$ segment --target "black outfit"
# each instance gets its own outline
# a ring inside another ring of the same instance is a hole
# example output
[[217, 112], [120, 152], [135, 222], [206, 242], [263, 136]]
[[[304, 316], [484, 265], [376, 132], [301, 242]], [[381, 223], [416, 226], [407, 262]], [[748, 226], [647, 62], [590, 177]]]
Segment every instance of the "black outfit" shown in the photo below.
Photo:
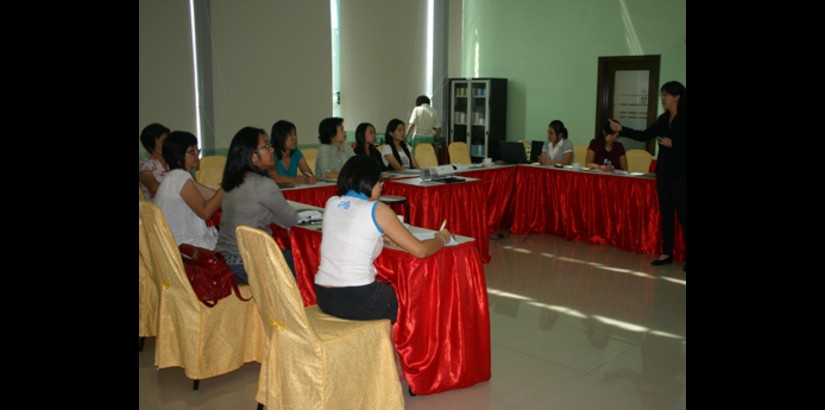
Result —
[[367, 320], [390, 319], [393, 324], [397, 321], [398, 304], [395, 292], [391, 285], [377, 280], [368, 285], [350, 287], [328, 288], [315, 284], [316, 297], [319, 308], [325, 313], [341, 318], [353, 320]]
[[354, 151], [356, 155], [369, 156], [377, 160], [381, 166], [382, 170], [386, 170], [385, 165], [384, 167], [383, 159], [380, 152], [374, 145], [370, 145], [370, 151], [368, 155], [365, 151], [365, 146], [356, 145]]
[[684, 231], [686, 248], [687, 248], [686, 207], [686, 115], [681, 113], [677, 114], [672, 123], [670, 121], [670, 113], [664, 112], [647, 130], [639, 131], [624, 127], [620, 135], [639, 141], [644, 141], [661, 136], [670, 138], [672, 142], [671, 148], [660, 145], [656, 168], [656, 177], [661, 219], [661, 228], [663, 244], [662, 254], [673, 255], [673, 246], [675, 233], [674, 212], [677, 212]]

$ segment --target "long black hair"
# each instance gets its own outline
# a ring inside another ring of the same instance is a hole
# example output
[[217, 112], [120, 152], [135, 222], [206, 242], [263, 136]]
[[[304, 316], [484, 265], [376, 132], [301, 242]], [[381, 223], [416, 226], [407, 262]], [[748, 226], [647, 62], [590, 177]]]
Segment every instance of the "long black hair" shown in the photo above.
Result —
[[246, 172], [254, 172], [265, 176], [265, 170], [260, 170], [255, 167], [252, 162], [252, 155], [257, 152], [259, 136], [262, 134], [266, 136], [266, 132], [262, 129], [246, 126], [236, 133], [231, 142], [223, 175], [223, 180], [221, 185], [226, 193], [243, 184]]
[[376, 128], [370, 123], [364, 122], [359, 124], [355, 131], [356, 145], [354, 150], [357, 155], [365, 155], [370, 156], [373, 150], [377, 151], [374, 144], [370, 146], [370, 152], [366, 152], [366, 132], [369, 127]]
[[[285, 120], [279, 120], [272, 125], [271, 132], [271, 143], [275, 151], [277, 161], [281, 159], [285, 150], [285, 141], [290, 132], [294, 130], [297, 132], [296, 126], [292, 122]], [[290, 158], [294, 156], [296, 150], [290, 151]]]
[[[399, 153], [394, 140], [392, 139], [391, 134], [399, 125], [403, 125], [405, 123], [401, 120], [396, 118], [391, 120], [388, 122], [385, 134], [385, 138], [390, 137], [388, 142], [392, 150], [393, 155], [399, 164], [403, 166]], [[404, 140], [400, 141], [402, 149], [407, 157], [409, 158], [410, 168], [414, 168], [412, 158], [413, 158], [407, 146], [406, 142]]]
[[192, 146], [197, 146], [197, 139], [193, 134], [185, 131], [176, 131], [169, 133], [162, 146], [162, 155], [170, 170], [179, 169], [185, 169], [185, 157], [187, 149]]
[[337, 187], [340, 195], [344, 195], [350, 190], [363, 194], [370, 198], [373, 187], [380, 181], [382, 169], [382, 165], [372, 157], [356, 155], [352, 157], [345, 163], [340, 172], [337, 181]]

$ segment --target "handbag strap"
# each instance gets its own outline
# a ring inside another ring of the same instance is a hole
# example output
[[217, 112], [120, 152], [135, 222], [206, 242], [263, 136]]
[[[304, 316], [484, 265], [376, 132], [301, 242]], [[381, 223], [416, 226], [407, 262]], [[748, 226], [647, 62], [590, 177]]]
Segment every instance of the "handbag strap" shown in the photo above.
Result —
[[233, 281], [233, 289], [236, 296], [236, 297], [242, 301], [246, 302], [252, 299], [252, 295], [248, 298], [244, 298], [241, 294], [239, 288], [236, 281]]

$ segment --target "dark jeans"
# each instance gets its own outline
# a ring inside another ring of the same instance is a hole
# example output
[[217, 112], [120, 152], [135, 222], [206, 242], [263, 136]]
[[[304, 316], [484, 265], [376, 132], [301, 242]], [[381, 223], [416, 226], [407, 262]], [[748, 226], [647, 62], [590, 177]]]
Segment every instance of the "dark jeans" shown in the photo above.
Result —
[[[237, 284], [248, 284], [248, 277], [243, 264], [228, 264], [228, 265], [235, 275], [237, 279]], [[296, 276], [293, 258], [291, 250], [287, 250], [281, 249], [285, 260], [289, 267], [293, 277], [294, 279]]]
[[317, 303], [321, 310], [327, 314], [341, 318], [355, 320], [365, 320], [390, 319], [392, 323], [396, 323], [398, 306], [396, 294], [390, 285], [379, 281], [374, 281], [373, 283], [363, 286], [332, 288], [327, 288], [316, 284], [315, 287]]
[[687, 253], [686, 201], [686, 177], [673, 180], [665, 179], [657, 179], [657, 188], [660, 208], [661, 220], [661, 231], [663, 243], [662, 254], [673, 255], [673, 248], [675, 233], [674, 211], [676, 212], [681, 223], [685, 238], [685, 252]]

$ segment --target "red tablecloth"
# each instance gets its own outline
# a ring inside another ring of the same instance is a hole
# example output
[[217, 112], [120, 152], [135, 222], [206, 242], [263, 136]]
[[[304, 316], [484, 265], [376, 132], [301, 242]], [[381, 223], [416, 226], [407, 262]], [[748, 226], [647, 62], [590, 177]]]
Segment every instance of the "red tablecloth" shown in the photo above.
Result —
[[289, 200], [324, 208], [327, 200], [333, 196], [338, 195], [337, 185], [327, 185], [312, 187], [295, 188], [282, 190], [284, 197]]
[[487, 210], [487, 234], [491, 235], [501, 228], [506, 227], [509, 221], [504, 220], [505, 213], [510, 203], [515, 181], [516, 165], [510, 165], [508, 166], [494, 166], [487, 168], [468, 170], [461, 174], [463, 176], [481, 179], [486, 191], [486, 197], [485, 206]]
[[478, 247], [482, 263], [488, 263], [490, 259], [487, 222], [486, 187], [481, 181], [473, 181], [427, 186], [418, 186], [406, 184], [396, 180], [386, 180], [383, 189], [383, 194], [402, 196], [406, 197], [410, 208], [410, 225], [434, 230], [438, 230], [446, 217], [447, 229], [453, 233], [475, 238], [474, 244]]
[[[520, 234], [540, 232], [558, 235], [567, 239], [582, 240], [594, 244], [609, 244], [625, 250], [646, 254], [661, 254], [660, 217], [656, 184], [653, 178], [631, 177], [592, 172], [580, 172], [562, 169], [528, 166], [518, 166], [516, 173], [516, 186], [508, 213], [512, 218], [510, 232]], [[674, 257], [679, 260], [685, 260], [685, 246], [681, 225], [677, 220], [674, 247]]]
[[[484, 273], [474, 241], [454, 247], [446, 247], [430, 257], [418, 259], [405, 252], [386, 248], [375, 262], [380, 280], [391, 283], [398, 297], [399, 311], [393, 333], [394, 343], [400, 356], [406, 379], [415, 394], [427, 394], [467, 387], [491, 378], [489, 310]], [[314, 277], [320, 262], [321, 232], [294, 226], [290, 234], [298, 284], [305, 306], [315, 304]]]

